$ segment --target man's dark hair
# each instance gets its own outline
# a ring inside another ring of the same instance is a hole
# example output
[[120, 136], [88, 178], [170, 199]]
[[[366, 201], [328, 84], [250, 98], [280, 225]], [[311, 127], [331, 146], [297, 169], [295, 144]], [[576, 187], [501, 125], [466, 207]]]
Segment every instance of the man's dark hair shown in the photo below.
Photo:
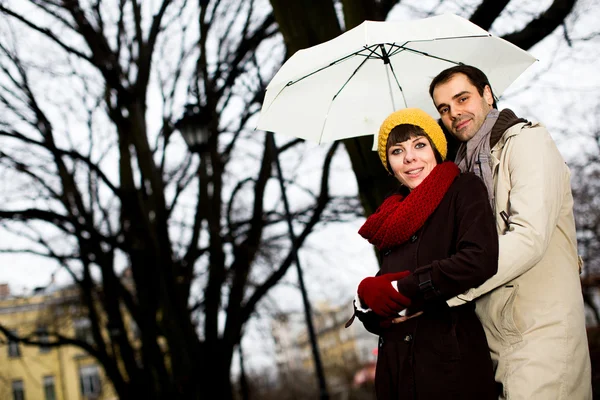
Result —
[[437, 75], [432, 81], [429, 88], [430, 97], [433, 98], [433, 93], [436, 86], [447, 82], [455, 75], [459, 73], [464, 74], [472, 85], [476, 87], [480, 95], [482, 96], [486, 85], [490, 87], [493, 100], [492, 108], [498, 109], [495, 96], [491, 85], [486, 75], [478, 68], [468, 65], [460, 64], [444, 70]]

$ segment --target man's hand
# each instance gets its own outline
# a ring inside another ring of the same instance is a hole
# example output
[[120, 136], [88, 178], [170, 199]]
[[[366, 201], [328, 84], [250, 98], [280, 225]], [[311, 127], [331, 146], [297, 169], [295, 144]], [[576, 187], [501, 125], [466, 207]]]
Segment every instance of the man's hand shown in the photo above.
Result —
[[366, 305], [378, 315], [385, 317], [395, 317], [402, 310], [406, 308], [411, 304], [411, 300], [399, 292], [391, 283], [410, 275], [410, 271], [401, 271], [403, 272], [385, 274], [374, 277], [369, 277], [362, 280], [358, 288], [358, 294], [360, 298]]
[[413, 314], [402, 316], [395, 318], [392, 319], [391, 322], [393, 324], [404, 322], [409, 319], [416, 317], [417, 317], [423, 314], [423, 311], [420, 311]]

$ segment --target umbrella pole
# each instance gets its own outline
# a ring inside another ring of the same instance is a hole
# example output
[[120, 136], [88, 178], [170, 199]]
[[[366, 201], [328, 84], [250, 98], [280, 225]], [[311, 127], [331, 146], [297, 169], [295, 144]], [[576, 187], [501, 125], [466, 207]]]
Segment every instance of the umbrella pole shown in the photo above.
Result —
[[292, 219], [287, 198], [283, 176], [279, 158], [278, 150], [275, 141], [274, 134], [269, 131], [267, 139], [270, 143], [274, 158], [274, 162], [276, 167], [281, 190], [285, 213], [289, 231], [289, 235], [292, 243], [292, 251], [298, 275], [300, 289], [302, 296], [307, 326], [314, 360], [316, 373], [318, 380], [320, 395], [320, 400], [329, 400], [329, 395], [327, 389], [324, 372], [321, 360], [315, 332], [312, 320], [312, 313], [311, 308], [303, 278], [303, 274], [298, 255], [296, 238], [293, 230]]
[[388, 85], [389, 93], [392, 105], [392, 109], [391, 112], [395, 112], [396, 110], [396, 108], [393, 93], [392, 89], [392, 85], [389, 74], [389, 69], [387, 68], [385, 68]]
[[389, 91], [392, 104], [392, 112], [396, 111], [395, 101], [394, 100], [392, 88], [392, 83], [389, 74], [390, 70], [394, 77], [394, 79], [399, 89], [403, 99], [404, 103], [404, 107], [406, 108], [408, 107], [404, 93], [403, 89], [398, 80], [394, 70], [388, 53], [387, 53], [383, 44], [381, 44], [380, 48], [382, 52], [382, 59], [385, 66], [390, 68], [385, 68]]

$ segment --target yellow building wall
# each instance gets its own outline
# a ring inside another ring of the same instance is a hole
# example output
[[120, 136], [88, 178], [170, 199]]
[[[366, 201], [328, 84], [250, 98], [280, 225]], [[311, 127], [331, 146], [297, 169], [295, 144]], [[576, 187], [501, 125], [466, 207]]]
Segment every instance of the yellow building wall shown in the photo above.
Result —
[[[79, 370], [82, 366], [97, 365], [94, 359], [88, 355], [81, 349], [72, 346], [50, 347], [45, 353], [37, 346], [26, 346], [19, 342], [20, 357], [9, 357], [8, 341], [6, 336], [0, 333], [0, 399], [12, 399], [12, 381], [23, 380], [25, 400], [44, 400], [44, 376], [54, 376], [55, 400], [86, 400], [81, 393]], [[61, 304], [61, 297], [70, 294], [62, 292], [56, 292], [50, 295], [34, 296], [26, 298], [10, 298], [0, 302], [0, 324], [15, 332], [20, 336], [35, 332], [38, 327], [45, 326], [52, 332], [56, 329], [66, 336], [74, 337], [73, 323], [76, 307], [69, 303]], [[104, 378], [102, 368], [98, 366], [102, 390], [100, 397], [94, 397], [94, 400], [103, 400], [116, 399], [111, 384]]]

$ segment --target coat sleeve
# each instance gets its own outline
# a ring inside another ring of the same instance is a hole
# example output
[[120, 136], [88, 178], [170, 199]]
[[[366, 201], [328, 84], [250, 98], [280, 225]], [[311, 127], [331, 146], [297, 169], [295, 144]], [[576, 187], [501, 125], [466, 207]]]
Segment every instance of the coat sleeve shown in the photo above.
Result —
[[[480, 285], [496, 273], [498, 265], [498, 236], [492, 211], [484, 184], [479, 178], [472, 174], [465, 174], [457, 190], [456, 199], [450, 217], [454, 217], [455, 231], [455, 246], [456, 252], [448, 258], [436, 260], [429, 264], [416, 268], [411, 276], [398, 281], [398, 290], [412, 299], [411, 309], [418, 309], [424, 306], [425, 302], [447, 300], [469, 289]], [[427, 280], [431, 282], [431, 289], [424, 292]]]
[[371, 311], [365, 312], [359, 310], [355, 308], [355, 315], [363, 324], [366, 330], [371, 333], [379, 336], [382, 332], [382, 324], [384, 319]]
[[[470, 301], [520, 276], [539, 262], [545, 253], [553, 233], [556, 228], [566, 190], [570, 191], [570, 173], [550, 134], [540, 125], [532, 129], [527, 129], [511, 138], [510, 152], [506, 157], [506, 166], [500, 165], [500, 168], [507, 168], [511, 184], [508, 210], [504, 210], [509, 217], [508, 229], [499, 236], [499, 258], [498, 273], [482, 285], [458, 296], [459, 300]], [[455, 305], [450, 300], [449, 304]]]

